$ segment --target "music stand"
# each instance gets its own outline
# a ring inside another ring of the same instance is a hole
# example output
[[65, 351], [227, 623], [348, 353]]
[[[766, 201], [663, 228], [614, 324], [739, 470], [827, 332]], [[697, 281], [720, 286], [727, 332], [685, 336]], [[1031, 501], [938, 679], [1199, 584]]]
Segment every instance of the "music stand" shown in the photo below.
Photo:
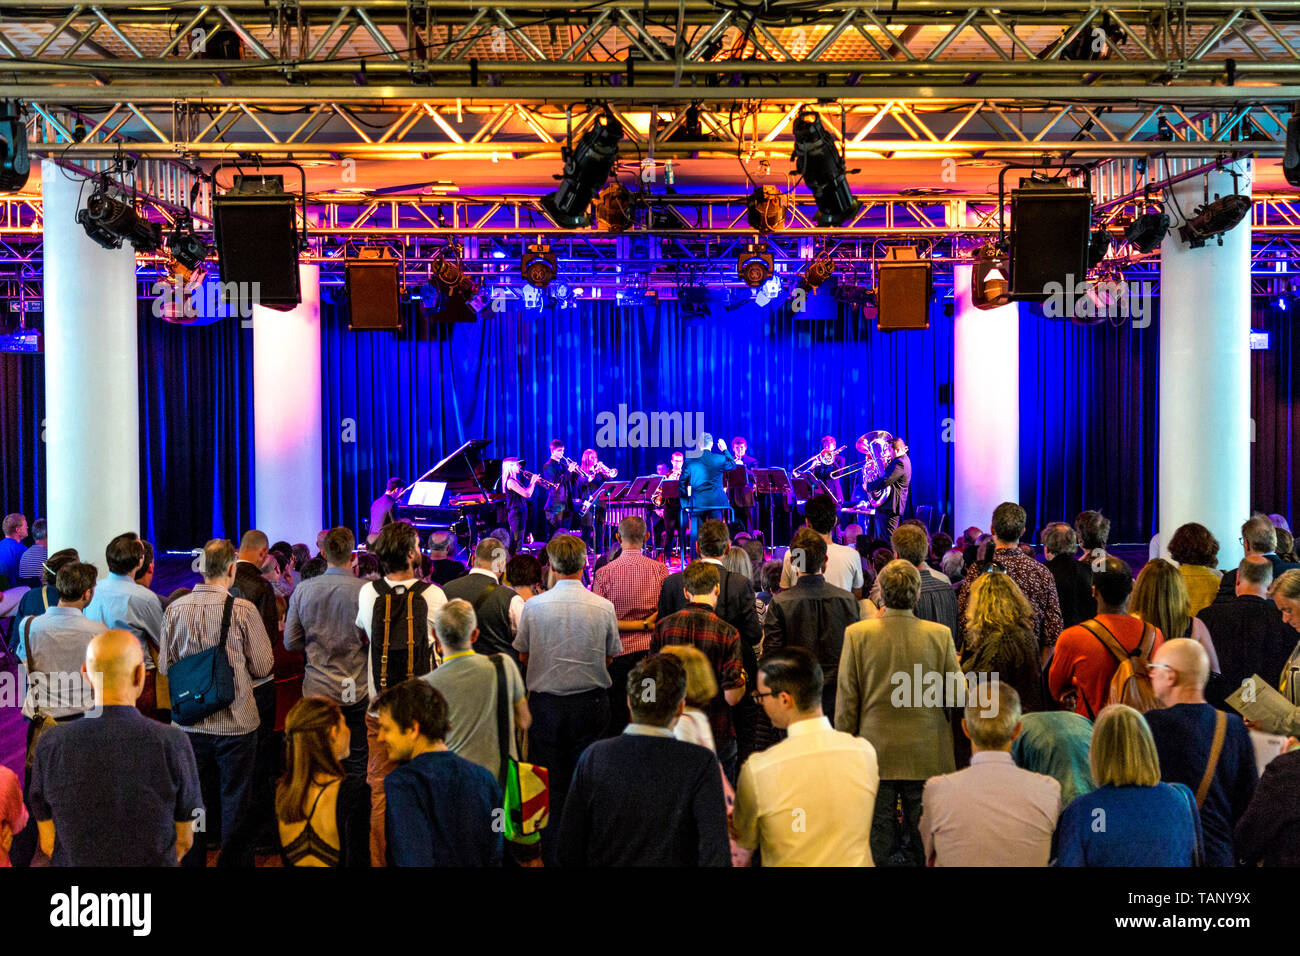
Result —
[[604, 507], [607, 515], [609, 504], [617, 498], [625, 490], [629, 483], [625, 481], [606, 479], [590, 497], [592, 502], [591, 509], [593, 516], [593, 546], [599, 546], [599, 550], [603, 553], [608, 548], [607, 535], [608, 520], [601, 521], [599, 528], [596, 527], [595, 510], [600, 507]]
[[[756, 488], [756, 494], [774, 496], [779, 495], [784, 500], [788, 500], [792, 492], [790, 481], [784, 469], [779, 467], [755, 468]], [[775, 547], [775, 514], [774, 497], [769, 497], [768, 503], [769, 519], [769, 539], [767, 543], [768, 547]]]

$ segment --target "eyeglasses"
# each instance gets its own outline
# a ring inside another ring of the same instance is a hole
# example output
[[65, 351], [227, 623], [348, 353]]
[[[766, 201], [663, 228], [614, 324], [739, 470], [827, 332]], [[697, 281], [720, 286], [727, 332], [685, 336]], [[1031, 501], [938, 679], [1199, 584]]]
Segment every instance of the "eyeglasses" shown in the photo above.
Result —
[[764, 698], [779, 696], [778, 692], [767, 692], [765, 693], [754, 690], [751, 695], [754, 700], [761, 703]]
[[1162, 663], [1152, 663], [1148, 665], [1148, 669], [1165, 669], [1171, 671], [1171, 673], [1176, 673], [1175, 669], [1170, 665]]

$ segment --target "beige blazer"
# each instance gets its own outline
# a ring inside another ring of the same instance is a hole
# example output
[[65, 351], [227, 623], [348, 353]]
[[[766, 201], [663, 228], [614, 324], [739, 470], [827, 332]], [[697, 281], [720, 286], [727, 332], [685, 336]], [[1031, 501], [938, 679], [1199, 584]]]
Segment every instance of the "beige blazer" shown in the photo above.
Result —
[[923, 780], [955, 770], [951, 723], [943, 707], [954, 703], [946, 690], [962, 678], [950, 628], [916, 618], [910, 610], [887, 609], [882, 617], [860, 621], [846, 629], [837, 685], [835, 729], [865, 738], [877, 749], [880, 780]]

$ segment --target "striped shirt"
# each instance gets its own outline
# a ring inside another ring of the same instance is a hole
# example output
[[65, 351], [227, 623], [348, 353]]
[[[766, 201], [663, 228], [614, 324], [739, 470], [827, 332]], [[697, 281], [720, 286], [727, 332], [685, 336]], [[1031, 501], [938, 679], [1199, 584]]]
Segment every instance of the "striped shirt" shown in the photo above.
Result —
[[[663, 583], [670, 573], [664, 563], [647, 557], [639, 551], [624, 550], [617, 558], [595, 571], [592, 592], [612, 602], [619, 620], [644, 620], [656, 612]], [[620, 635], [624, 654], [648, 651], [652, 635], [652, 631], [624, 633]]]
[[[183, 731], [224, 736], [237, 736], [255, 731], [260, 723], [252, 688], [254, 679], [271, 675], [274, 661], [270, 640], [255, 606], [245, 599], [235, 598], [226, 646], [228, 658], [234, 672], [235, 700], [230, 706], [209, 716], [190, 726], [180, 726]], [[170, 602], [164, 613], [158, 669], [165, 676], [173, 663], [219, 644], [225, 599], [229, 593], [225, 587], [200, 583], [190, 593]]]

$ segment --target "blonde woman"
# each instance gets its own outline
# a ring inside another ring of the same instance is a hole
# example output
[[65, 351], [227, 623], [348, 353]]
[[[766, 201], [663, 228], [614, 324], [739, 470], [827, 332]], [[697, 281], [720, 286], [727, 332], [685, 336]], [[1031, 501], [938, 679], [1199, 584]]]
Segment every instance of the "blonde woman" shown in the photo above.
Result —
[[1220, 666], [1211, 636], [1204, 622], [1192, 615], [1190, 598], [1185, 579], [1179, 568], [1160, 557], [1148, 562], [1138, 575], [1130, 601], [1129, 613], [1159, 629], [1166, 639], [1189, 638], [1201, 645], [1206, 652], [1212, 673], [1219, 673]]
[[726, 569], [743, 576], [748, 580], [752, 580], [753, 574], [753, 564], [748, 552], [744, 548], [733, 546], [728, 549], [723, 558], [723, 565]]
[[996, 674], [1018, 692], [1023, 713], [1043, 710], [1044, 693], [1039, 652], [1034, 630], [1034, 612], [1023, 592], [1007, 573], [993, 569], [977, 577], [971, 587], [965, 622], [966, 637], [961, 663], [964, 673]]
[[1201, 822], [1192, 791], [1184, 784], [1162, 782], [1156, 745], [1144, 717], [1131, 707], [1117, 704], [1104, 707], [1094, 723], [1090, 749], [1091, 774], [1098, 789], [1075, 798], [1063, 813], [1057, 828], [1058, 865], [1077, 867], [1157, 866], [1180, 867], [1199, 865], [1202, 858]]
[[505, 490], [507, 523], [512, 541], [515, 543], [516, 550], [524, 543], [527, 524], [527, 503], [532, 497], [540, 479], [539, 475], [533, 473], [527, 482], [522, 481], [521, 459], [511, 457], [502, 460], [502, 485]]

